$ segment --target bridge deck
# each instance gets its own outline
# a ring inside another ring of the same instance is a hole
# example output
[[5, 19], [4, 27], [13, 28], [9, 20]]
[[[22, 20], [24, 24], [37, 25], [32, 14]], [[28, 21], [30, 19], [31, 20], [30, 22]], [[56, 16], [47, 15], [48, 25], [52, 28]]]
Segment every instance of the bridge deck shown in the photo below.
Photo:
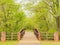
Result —
[[19, 43], [18, 45], [40, 45], [39, 39], [38, 41], [33, 32], [25, 32], [25, 34], [22, 39]]

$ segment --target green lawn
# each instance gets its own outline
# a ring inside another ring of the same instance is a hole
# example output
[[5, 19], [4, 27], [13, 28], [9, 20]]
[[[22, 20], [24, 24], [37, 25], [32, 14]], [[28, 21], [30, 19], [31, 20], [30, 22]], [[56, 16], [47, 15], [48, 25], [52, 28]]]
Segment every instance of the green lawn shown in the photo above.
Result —
[[4, 42], [0, 42], [0, 45], [15, 45], [19, 42], [17, 41], [8, 41]]
[[[60, 40], [59, 42], [51, 41], [40, 41], [41, 45], [60, 45]], [[4, 42], [0, 42], [0, 45], [16, 45], [20, 42], [18, 41], [8, 41]]]
[[51, 41], [40, 41], [41, 45], [60, 45], [60, 40], [59, 42]]

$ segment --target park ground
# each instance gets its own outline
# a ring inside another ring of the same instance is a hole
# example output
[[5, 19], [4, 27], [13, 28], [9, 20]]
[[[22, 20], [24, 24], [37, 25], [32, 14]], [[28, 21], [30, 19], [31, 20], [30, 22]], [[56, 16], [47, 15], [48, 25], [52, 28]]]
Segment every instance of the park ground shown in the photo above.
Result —
[[[41, 45], [60, 45], [60, 41], [57, 42], [53, 41], [40, 41]], [[18, 41], [8, 41], [4, 42], [0, 42], [0, 45], [16, 45], [20, 42]]]
[[60, 45], [60, 41], [40, 41], [41, 45]]
[[20, 41], [9, 41], [1, 42], [0, 40], [0, 45], [15, 45]]

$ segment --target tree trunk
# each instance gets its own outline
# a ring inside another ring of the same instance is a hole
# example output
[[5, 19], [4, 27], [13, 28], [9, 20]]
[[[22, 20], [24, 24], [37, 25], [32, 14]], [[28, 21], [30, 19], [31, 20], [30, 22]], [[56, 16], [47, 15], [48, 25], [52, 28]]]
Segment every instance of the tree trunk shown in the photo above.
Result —
[[57, 16], [56, 21], [57, 27], [59, 32], [60, 30], [60, 22], [59, 24], [60, 20], [59, 22], [60, 18], [59, 20], [60, 17], [58, 17]]

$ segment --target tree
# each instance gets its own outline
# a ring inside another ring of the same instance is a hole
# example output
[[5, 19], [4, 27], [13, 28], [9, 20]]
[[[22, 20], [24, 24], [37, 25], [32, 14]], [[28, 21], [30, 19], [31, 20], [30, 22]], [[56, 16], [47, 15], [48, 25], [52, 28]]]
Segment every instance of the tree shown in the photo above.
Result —
[[[2, 0], [4, 1], [0, 0], [0, 28], [2, 32], [2, 30], [5, 31], [9, 31], [7, 32], [11, 31], [10, 32], [14, 31], [18, 30], [17, 31], [21, 29], [19, 29], [21, 25], [20, 26], [20, 22], [22, 25], [21, 21], [22, 23], [23, 17], [26, 17], [23, 15], [25, 15], [23, 11], [22, 11], [20, 7], [21, 7], [18, 3], [18, 5], [13, 2], [15, 1], [11, 0], [7, 1], [9, 0]], [[20, 10], [19, 11], [19, 9], [20, 9]], [[20, 13], [20, 11], [21, 11], [21, 12]]]
[[60, 12], [59, 14], [60, 10], [60, 6], [59, 2], [60, 2], [59, 0], [47, 0], [49, 1], [44, 1], [46, 5], [47, 4], [49, 7], [49, 13], [54, 17], [56, 21], [57, 29], [59, 32], [60, 28], [59, 30], [60, 26], [60, 22], [59, 24], [60, 20], [59, 22], [60, 18]]
[[[40, 26], [38, 26], [40, 29], [41, 30], [41, 27], [43, 27], [42, 29], [44, 30], [46, 28], [48, 28], [46, 30], [48, 30], [52, 32], [56, 31], [57, 30], [56, 21], [53, 15], [52, 16], [53, 11], [51, 14], [50, 10], [51, 12], [51, 6], [50, 8], [51, 2], [50, 2], [47, 4], [48, 1], [46, 0], [46, 3], [45, 0], [42, 1], [38, 3], [38, 4], [34, 6], [33, 4], [32, 7], [28, 6], [31, 7], [27, 10], [29, 10], [33, 13], [34, 13], [36, 14], [33, 14], [37, 16], [33, 16], [37, 18], [34, 20], [38, 20], [34, 23], [38, 23], [36, 24]], [[45, 26], [45, 28], [44, 28], [44, 24]], [[44, 19], [44, 23], [43, 21]], [[52, 0], [50, 0], [50, 1], [51, 1]], [[49, 5], [49, 3], [50, 3], [50, 4]], [[53, 5], [52, 4], [52, 6], [53, 6]], [[54, 9], [54, 8], [53, 7], [53, 9]], [[41, 22], [42, 22], [42, 23], [41, 24]], [[42, 26], [42, 25], [43, 25], [43, 26]]]

